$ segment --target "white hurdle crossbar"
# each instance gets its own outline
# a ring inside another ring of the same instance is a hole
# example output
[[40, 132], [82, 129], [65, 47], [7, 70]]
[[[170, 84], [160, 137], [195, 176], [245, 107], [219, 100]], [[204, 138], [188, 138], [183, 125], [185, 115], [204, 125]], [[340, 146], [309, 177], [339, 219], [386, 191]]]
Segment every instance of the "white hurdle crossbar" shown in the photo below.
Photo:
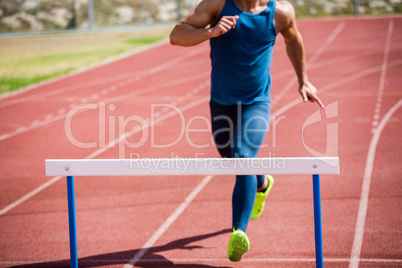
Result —
[[47, 176], [67, 176], [67, 187], [70, 245], [70, 255], [71, 267], [78, 267], [77, 245], [76, 222], [74, 187], [74, 176], [136, 176], [175, 175], [248, 175], [271, 174], [313, 174], [313, 180], [314, 214], [315, 236], [316, 267], [323, 267], [323, 254], [321, 212], [320, 181], [320, 174], [339, 174], [339, 157], [316, 157], [283, 158], [278, 157], [274, 158], [170, 158], [116, 159], [53, 159], [45, 161]]

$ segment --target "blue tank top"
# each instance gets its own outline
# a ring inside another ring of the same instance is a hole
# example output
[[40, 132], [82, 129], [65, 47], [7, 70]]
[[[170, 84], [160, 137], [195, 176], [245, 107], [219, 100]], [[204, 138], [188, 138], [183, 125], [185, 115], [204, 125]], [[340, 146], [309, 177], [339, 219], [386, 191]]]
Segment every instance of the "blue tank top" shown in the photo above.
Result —
[[215, 101], [222, 104], [250, 104], [256, 102], [270, 102], [271, 76], [270, 71], [272, 60], [272, 55], [276, 34], [276, 30], [273, 22], [276, 2], [276, 0], [270, 0], [267, 8], [260, 13], [256, 14], [247, 13], [238, 8], [233, 0], [227, 0], [217, 20], [217, 23], [224, 16], [230, 16], [239, 15], [235, 28], [224, 34], [218, 37], [210, 39], [211, 52], [210, 53], [212, 67], [211, 78], [211, 98]]

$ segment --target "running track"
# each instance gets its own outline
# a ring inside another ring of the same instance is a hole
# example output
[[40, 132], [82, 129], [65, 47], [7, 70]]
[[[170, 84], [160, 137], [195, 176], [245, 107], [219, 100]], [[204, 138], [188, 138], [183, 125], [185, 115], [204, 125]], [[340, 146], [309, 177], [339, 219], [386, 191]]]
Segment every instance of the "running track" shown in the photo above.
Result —
[[[208, 113], [209, 74], [208, 43], [190, 49], [173, 47], [165, 42], [109, 63], [11, 95], [0, 98], [0, 181], [0, 266], [43, 267], [69, 267], [68, 223], [65, 178], [45, 177], [43, 160], [53, 158], [188, 157], [214, 157], [218, 155], [211, 143], [207, 125]], [[283, 40], [278, 38], [274, 55], [272, 100], [273, 104], [273, 119], [266, 146], [261, 151], [261, 156], [284, 156], [339, 155], [341, 163], [341, 176], [321, 176], [324, 250], [325, 267], [402, 267], [402, 193], [401, 176], [402, 139], [402, 17], [371, 19], [321, 20], [303, 20], [298, 23], [306, 44], [309, 74], [328, 110], [319, 113], [317, 105], [301, 103], [292, 70], [286, 56]], [[90, 177], [76, 178], [76, 197], [79, 265], [85, 267], [315, 267], [312, 192], [311, 176], [277, 176], [264, 216], [249, 225], [248, 234], [251, 241], [251, 249], [239, 264], [227, 261], [227, 246], [231, 222], [230, 199], [234, 179], [229, 176], [160, 177]], [[310, 115], [319, 122], [308, 124]], [[185, 132], [197, 128], [205, 131]]]

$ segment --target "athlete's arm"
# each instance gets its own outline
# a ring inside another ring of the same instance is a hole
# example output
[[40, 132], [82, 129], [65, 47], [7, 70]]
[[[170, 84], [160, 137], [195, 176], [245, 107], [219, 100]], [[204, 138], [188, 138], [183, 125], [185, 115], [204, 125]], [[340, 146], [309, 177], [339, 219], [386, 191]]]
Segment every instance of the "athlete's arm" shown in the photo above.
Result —
[[317, 89], [309, 82], [306, 70], [305, 50], [302, 37], [297, 28], [294, 8], [288, 1], [278, 1], [276, 7], [274, 21], [278, 33], [281, 33], [285, 40], [287, 54], [292, 64], [297, 76], [299, 84], [299, 91], [304, 101], [310, 100], [317, 103], [320, 107], [324, 108], [324, 105], [317, 95]]
[[193, 46], [201, 43], [211, 38], [213, 38], [223, 34], [235, 27], [238, 16], [224, 16], [215, 26], [211, 28], [210, 25], [214, 25], [225, 3], [225, 0], [203, 0], [200, 4], [175, 26], [170, 35], [170, 41], [172, 45], [187, 46]]

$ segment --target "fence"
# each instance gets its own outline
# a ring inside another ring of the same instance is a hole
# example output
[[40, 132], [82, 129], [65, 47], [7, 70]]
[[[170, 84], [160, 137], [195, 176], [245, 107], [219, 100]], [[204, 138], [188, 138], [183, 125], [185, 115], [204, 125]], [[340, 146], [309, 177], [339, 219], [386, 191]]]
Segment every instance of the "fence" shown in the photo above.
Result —
[[[152, 1], [146, 0], [57, 0], [1, 0], [0, 5], [0, 32], [31, 31], [42, 31], [68, 29], [90, 29], [113, 26], [164, 23], [176, 21], [184, 16], [198, 4], [201, 0], [156, 0]], [[295, 8], [298, 17], [313, 17], [335, 15], [402, 13], [402, 0], [378, 0], [374, 1], [366, 0], [289, 0]]]

